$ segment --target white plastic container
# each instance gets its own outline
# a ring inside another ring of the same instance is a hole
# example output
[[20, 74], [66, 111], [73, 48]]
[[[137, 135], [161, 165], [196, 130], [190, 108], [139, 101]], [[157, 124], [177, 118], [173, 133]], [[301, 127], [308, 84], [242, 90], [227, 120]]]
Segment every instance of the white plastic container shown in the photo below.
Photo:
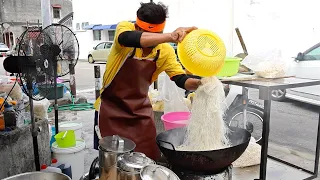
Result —
[[74, 130], [75, 132], [76, 139], [82, 139], [82, 128], [83, 126], [81, 122], [61, 122], [63, 123], [59, 123], [59, 132], [70, 130]]
[[40, 171], [45, 172], [49, 172], [62, 173], [61, 169], [56, 167], [52, 167], [44, 165], [43, 166], [42, 164], [41, 169]]
[[72, 177], [73, 180], [79, 180], [82, 176], [84, 173], [84, 150], [86, 145], [84, 140], [78, 140], [76, 141], [76, 145], [75, 147], [65, 148], [59, 148], [56, 142], [53, 143], [52, 146], [53, 157], [58, 160], [59, 163], [65, 164], [69, 164], [71, 165]]

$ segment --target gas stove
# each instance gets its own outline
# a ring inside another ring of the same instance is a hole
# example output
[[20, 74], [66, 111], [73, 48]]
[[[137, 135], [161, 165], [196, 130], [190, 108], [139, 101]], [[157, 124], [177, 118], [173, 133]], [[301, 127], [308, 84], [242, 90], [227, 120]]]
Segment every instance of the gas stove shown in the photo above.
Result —
[[228, 168], [221, 172], [217, 174], [212, 174], [197, 172], [185, 171], [180, 169], [172, 168], [173, 171], [178, 175], [181, 180], [232, 180], [232, 165], [228, 167]]

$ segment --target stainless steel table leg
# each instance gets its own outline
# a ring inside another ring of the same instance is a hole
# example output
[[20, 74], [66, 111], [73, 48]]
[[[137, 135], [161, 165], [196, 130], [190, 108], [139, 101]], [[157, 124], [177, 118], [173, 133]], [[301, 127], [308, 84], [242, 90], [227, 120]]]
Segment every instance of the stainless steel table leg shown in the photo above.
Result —
[[243, 128], [246, 129], [247, 129], [247, 116], [248, 100], [248, 88], [244, 87], [242, 89], [242, 96], [243, 94], [242, 100], [242, 104], [245, 105], [243, 111]]
[[320, 131], [320, 111], [319, 113], [318, 128], [317, 133], [317, 137], [316, 152], [315, 159], [314, 174], [316, 178], [318, 175], [319, 159], [319, 150], [320, 146], [319, 148], [320, 144], [320, 133], [319, 135]]
[[270, 118], [271, 104], [271, 100], [264, 100], [264, 110], [263, 123], [262, 142], [261, 158], [260, 171], [260, 180], [266, 180], [267, 161], [268, 151], [269, 132], [270, 128]]

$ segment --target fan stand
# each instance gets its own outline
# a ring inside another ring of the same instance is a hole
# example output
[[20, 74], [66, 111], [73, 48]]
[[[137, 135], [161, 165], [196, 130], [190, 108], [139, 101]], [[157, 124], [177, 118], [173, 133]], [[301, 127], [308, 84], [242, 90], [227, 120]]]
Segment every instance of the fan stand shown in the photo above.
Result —
[[58, 91], [57, 86], [57, 76], [58, 78], [57, 71], [57, 56], [54, 56], [53, 64], [54, 78], [54, 95], [55, 99], [54, 102], [54, 106], [55, 122], [55, 130], [57, 135], [59, 132], [58, 127], [59, 129], [58, 122], [59, 124], [58, 119], [58, 107], [57, 96], [58, 92], [56, 91]]
[[[33, 140], [34, 157], [35, 163], [36, 171], [40, 171], [40, 166], [38, 146], [37, 135], [38, 137], [38, 128], [36, 126], [34, 114], [33, 101], [33, 100], [30, 96], [29, 99], [30, 110], [31, 122], [31, 129]], [[31, 79], [31, 78], [27, 78], [27, 89], [30, 94], [33, 94], [33, 85]]]

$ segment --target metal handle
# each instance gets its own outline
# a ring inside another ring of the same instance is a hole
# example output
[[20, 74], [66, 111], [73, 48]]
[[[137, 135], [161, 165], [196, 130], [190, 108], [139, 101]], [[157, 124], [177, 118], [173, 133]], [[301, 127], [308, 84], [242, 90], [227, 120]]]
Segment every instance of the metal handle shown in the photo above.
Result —
[[96, 124], [95, 129], [96, 133], [100, 141], [102, 138], [99, 126], [97, 125]]
[[66, 136], [68, 132], [69, 131], [65, 131], [65, 132], [62, 138], [61, 137], [62, 141]]
[[171, 177], [169, 172], [163, 170], [161, 167], [157, 166], [152, 172], [152, 173], [156, 173], [155, 172], [157, 169], [161, 169], [159, 170], [167, 176], [167, 180], [170, 180], [170, 176]]
[[172, 143], [165, 141], [161, 140], [157, 140], [157, 144], [161, 146], [159, 142], [160, 142], [171, 145], [172, 149], [172, 150], [176, 151], [174, 145]]
[[130, 155], [131, 157], [134, 156], [136, 161], [140, 163], [144, 163], [147, 159], [147, 157], [144, 153], [136, 152], [131, 152]]
[[143, 153], [139, 152], [132, 152], [131, 151], [130, 156], [140, 156], [145, 158], [147, 156]]
[[121, 137], [117, 135], [113, 135], [113, 137], [112, 142], [113, 140], [112, 146], [117, 147], [119, 149], [123, 149], [124, 147], [124, 141]]
[[248, 52], [245, 44], [242, 36], [240, 32], [239, 28], [235, 28], [235, 30], [239, 39], [241, 45], [244, 53], [247, 55], [248, 55]]

